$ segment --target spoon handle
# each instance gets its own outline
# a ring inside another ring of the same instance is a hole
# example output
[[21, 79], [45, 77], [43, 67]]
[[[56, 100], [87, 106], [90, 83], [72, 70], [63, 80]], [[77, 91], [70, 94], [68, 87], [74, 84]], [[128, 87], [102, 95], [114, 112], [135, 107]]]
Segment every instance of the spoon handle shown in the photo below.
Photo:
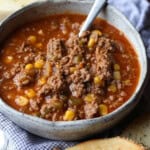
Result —
[[100, 11], [106, 3], [107, 0], [95, 0], [95, 1], [89, 14], [87, 17], [87, 18], [84, 23], [82, 27], [81, 28], [81, 29], [79, 33], [79, 38], [81, 36], [83, 32], [87, 30], [89, 28], [93, 21], [96, 17]]

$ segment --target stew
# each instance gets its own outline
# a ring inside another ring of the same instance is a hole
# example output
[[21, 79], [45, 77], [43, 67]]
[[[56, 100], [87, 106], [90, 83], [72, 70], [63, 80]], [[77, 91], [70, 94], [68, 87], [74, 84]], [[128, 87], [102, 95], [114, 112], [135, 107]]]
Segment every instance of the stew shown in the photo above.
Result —
[[0, 95], [4, 101], [12, 107], [19, 111], [32, 115], [54, 121], [65, 121], [85, 119], [93, 118], [105, 115], [113, 111], [126, 102], [132, 95], [137, 85], [140, 73], [140, 69], [137, 55], [133, 47], [121, 31], [120, 31], [102, 19], [96, 19], [89, 31], [84, 32], [80, 38], [78, 36], [79, 30], [86, 16], [77, 14], [61, 14], [59, 15], [50, 16], [34, 22], [26, 24], [12, 33], [6, 41], [1, 47], [0, 56]]

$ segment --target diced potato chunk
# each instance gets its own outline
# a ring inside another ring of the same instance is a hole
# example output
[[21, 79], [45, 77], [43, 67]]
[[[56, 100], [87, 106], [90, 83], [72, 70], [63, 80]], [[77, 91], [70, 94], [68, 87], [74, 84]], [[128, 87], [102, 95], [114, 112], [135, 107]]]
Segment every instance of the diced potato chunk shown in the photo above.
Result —
[[119, 64], [114, 64], [114, 70], [116, 71], [120, 70], [120, 68]]
[[100, 85], [102, 84], [102, 81], [100, 77], [99, 76], [95, 76], [94, 79], [94, 83]]
[[22, 107], [27, 105], [29, 102], [28, 98], [27, 98], [23, 96], [18, 96], [15, 100], [15, 101], [17, 105]]
[[96, 42], [94, 38], [90, 38], [88, 42], [88, 48], [93, 48], [95, 44], [95, 42]]
[[25, 69], [26, 70], [28, 71], [33, 69], [34, 68], [33, 64], [26, 64]]
[[34, 63], [34, 67], [37, 69], [41, 69], [44, 65], [44, 60], [40, 59], [38, 60]]
[[37, 39], [36, 36], [32, 35], [30, 35], [27, 39], [28, 42], [32, 44], [36, 43]]
[[33, 98], [37, 95], [36, 94], [35, 91], [33, 89], [29, 89], [25, 91], [25, 94], [28, 96], [26, 97]]
[[72, 110], [67, 110], [65, 113], [64, 117], [62, 118], [66, 121], [70, 121], [73, 120], [75, 116], [75, 112]]
[[117, 80], [121, 80], [121, 76], [120, 71], [114, 71], [113, 74], [114, 79]]
[[13, 60], [13, 56], [6, 56], [6, 58], [4, 60], [5, 63], [8, 64], [12, 62]]
[[115, 84], [113, 84], [108, 87], [108, 91], [115, 93], [117, 90], [117, 88]]
[[85, 96], [84, 100], [88, 102], [91, 102], [95, 100], [95, 98], [94, 94], [87, 94], [89, 95]]
[[104, 104], [100, 104], [99, 107], [99, 112], [101, 116], [103, 116], [107, 114], [108, 114], [108, 107]]

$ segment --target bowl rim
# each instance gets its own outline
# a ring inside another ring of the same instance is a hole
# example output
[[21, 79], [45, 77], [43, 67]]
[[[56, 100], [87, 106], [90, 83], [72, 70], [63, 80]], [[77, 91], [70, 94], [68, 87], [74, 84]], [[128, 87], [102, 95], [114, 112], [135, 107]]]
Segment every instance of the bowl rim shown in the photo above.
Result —
[[[145, 63], [144, 68], [145, 66], [144, 72], [140, 72], [140, 74], [143, 74], [143, 77], [139, 83], [139, 80], [135, 90], [131, 97], [123, 104], [112, 112], [104, 116], [96, 117], [98, 118], [86, 119], [70, 121], [51, 121], [41, 118], [29, 115], [25, 113], [20, 112], [16, 110], [10, 106], [0, 98], [0, 105], [2, 105], [2, 107], [15, 115], [19, 116], [23, 116], [30, 121], [34, 121], [38, 123], [46, 124], [46, 125], [58, 127], [63, 125], [64, 126], [70, 126], [70, 124], [73, 126], [77, 126], [85, 123], [93, 122], [97, 121], [106, 122], [111, 119], [115, 118], [116, 114], [123, 112], [121, 111], [126, 111], [126, 107], [127, 107], [133, 103], [134, 103], [136, 97], [139, 93], [141, 88], [144, 87], [146, 81], [148, 64], [146, 53], [146, 51], [141, 37], [139, 33], [138, 32], [124, 15], [117, 9], [115, 7], [108, 4], [107, 3], [107, 7], [108, 7], [120, 16], [134, 32], [135, 34], [135, 35], [139, 41], [142, 48], [145, 52], [143, 53]], [[48, 1], [46, 0], [42, 0], [44, 1], [40, 1], [32, 3], [17, 11], [13, 13], [9, 16], [4, 19], [0, 22], [0, 26], [2, 26], [6, 23], [11, 19], [19, 15], [23, 12], [33, 8], [46, 2]], [[76, 4], [77, 3], [85, 3], [90, 4], [94, 3], [92, 1], [82, 0], [77, 0], [79, 1], [73, 0], [52, 0], [48, 2], [55, 3], [61, 3], [68, 2]], [[139, 79], [140, 81], [140, 78]]]

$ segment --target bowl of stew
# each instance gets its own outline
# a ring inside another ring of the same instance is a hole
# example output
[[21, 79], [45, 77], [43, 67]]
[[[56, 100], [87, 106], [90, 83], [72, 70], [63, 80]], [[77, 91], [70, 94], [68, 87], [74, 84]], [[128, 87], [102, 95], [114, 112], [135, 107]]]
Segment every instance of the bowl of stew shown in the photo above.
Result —
[[32, 133], [46, 138], [58, 140], [77, 140], [82, 139], [94, 134], [99, 133], [113, 126], [127, 115], [136, 105], [139, 101], [146, 78], [147, 68], [147, 62], [145, 50], [143, 43], [138, 33], [124, 16], [112, 6], [107, 5], [92, 24], [88, 31], [84, 32], [80, 38], [78, 36], [79, 31], [92, 5], [92, 2], [82, 1], [63, 1], [54, 2], [50, 1], [46, 1], [34, 3], [16, 12], [4, 20], [0, 26], [0, 35], [1, 33], [0, 43], [0, 111], [19, 126]]

